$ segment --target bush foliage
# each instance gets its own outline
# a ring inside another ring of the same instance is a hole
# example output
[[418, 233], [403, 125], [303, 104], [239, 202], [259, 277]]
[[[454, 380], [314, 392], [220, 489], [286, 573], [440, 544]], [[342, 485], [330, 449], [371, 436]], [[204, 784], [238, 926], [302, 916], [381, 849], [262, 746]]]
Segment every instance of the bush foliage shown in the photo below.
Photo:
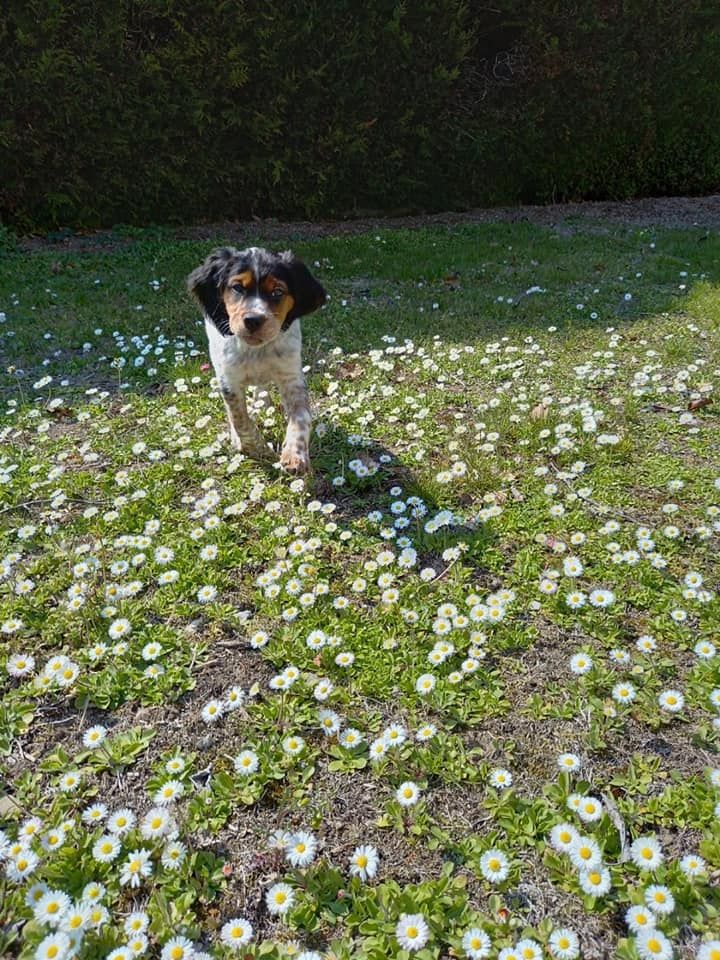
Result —
[[5, 93], [0, 119], [0, 216], [14, 227], [83, 226], [277, 215], [299, 217], [430, 210], [485, 204], [710, 191], [720, 184], [720, 17], [715, 0], [498, 0], [489, 7], [470, 0], [303, 0], [218, 0], [214, 4], [192, 0], [6, 0], [0, 19], [0, 87]]

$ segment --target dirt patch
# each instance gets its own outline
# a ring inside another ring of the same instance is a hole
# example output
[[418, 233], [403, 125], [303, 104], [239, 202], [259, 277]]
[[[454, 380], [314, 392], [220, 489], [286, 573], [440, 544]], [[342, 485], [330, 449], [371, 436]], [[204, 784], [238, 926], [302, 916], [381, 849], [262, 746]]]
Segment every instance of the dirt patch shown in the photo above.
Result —
[[[349, 220], [285, 221], [258, 218], [251, 221], [230, 221], [177, 228], [171, 231], [176, 240], [207, 240], [221, 236], [229, 241], [247, 242], [260, 236], [269, 242], [288, 238], [309, 240], [319, 237], [354, 235], [380, 229], [412, 229], [500, 222], [517, 223], [523, 222], [544, 226], [560, 226], [564, 232], [574, 233], [573, 220], [591, 221], [642, 227], [656, 227], [720, 229], [720, 194], [703, 197], [670, 197], [646, 198], [623, 201], [591, 201], [540, 206], [524, 205], [510, 207], [480, 208], [467, 211], [385, 218], [376, 217]], [[93, 231], [50, 239], [34, 236], [23, 238], [19, 248], [26, 252], [56, 250], [79, 252], [110, 251], [130, 245], [135, 241], [131, 238], [115, 236], [111, 231]]]

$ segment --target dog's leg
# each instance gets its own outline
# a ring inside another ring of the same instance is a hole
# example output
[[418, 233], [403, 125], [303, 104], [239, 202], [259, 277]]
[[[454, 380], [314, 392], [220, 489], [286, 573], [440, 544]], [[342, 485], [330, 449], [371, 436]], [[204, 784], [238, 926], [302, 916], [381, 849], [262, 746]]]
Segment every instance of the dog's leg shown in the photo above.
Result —
[[231, 441], [236, 448], [253, 457], [267, 457], [269, 453], [267, 446], [258, 428], [248, 413], [244, 390], [237, 391], [223, 385], [221, 389], [223, 399], [226, 407], [230, 428]]
[[278, 383], [282, 402], [288, 422], [280, 460], [281, 466], [286, 470], [298, 473], [306, 473], [309, 468], [309, 446], [311, 418], [307, 388], [303, 379]]

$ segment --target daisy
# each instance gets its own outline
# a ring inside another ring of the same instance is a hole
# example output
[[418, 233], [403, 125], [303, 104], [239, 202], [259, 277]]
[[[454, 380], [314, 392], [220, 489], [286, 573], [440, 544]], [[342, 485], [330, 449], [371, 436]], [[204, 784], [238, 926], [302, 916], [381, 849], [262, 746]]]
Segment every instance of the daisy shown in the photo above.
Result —
[[105, 895], [106, 889], [103, 884], [96, 882], [90, 882], [84, 887], [81, 895], [81, 899], [91, 904], [94, 904], [101, 900]]
[[419, 728], [415, 735], [416, 741], [423, 742], [429, 741], [431, 739], [437, 734], [437, 728], [432, 724], [426, 724]]
[[375, 847], [368, 845], [361, 845], [356, 848], [350, 860], [350, 864], [349, 868], [351, 874], [358, 877], [363, 882], [373, 878], [376, 875], [378, 863], [378, 853]]
[[18, 854], [9, 860], [6, 869], [6, 876], [13, 882], [20, 882], [32, 874], [39, 864], [39, 858], [30, 848], [23, 848]]
[[313, 834], [305, 831], [298, 831], [296, 834], [292, 835], [288, 842], [286, 850], [286, 859], [290, 862], [292, 866], [302, 868], [309, 866], [315, 858], [317, 847], [317, 841]]
[[654, 913], [647, 907], [640, 905], [636, 905], [629, 908], [625, 914], [625, 921], [630, 931], [636, 934], [646, 929], [653, 929], [656, 925], [656, 918]]
[[91, 925], [91, 912], [90, 905], [81, 902], [69, 908], [65, 913], [62, 918], [60, 926], [62, 930], [70, 935], [75, 934], [80, 934]]
[[552, 933], [548, 942], [548, 948], [552, 956], [558, 960], [575, 960], [579, 955], [579, 940], [577, 934], [573, 931], [567, 928], [558, 928]]
[[320, 710], [318, 713], [318, 719], [322, 730], [325, 735], [329, 737], [337, 733], [340, 729], [341, 720], [336, 712], [328, 710]]
[[143, 878], [149, 877], [152, 872], [152, 862], [150, 858], [150, 851], [144, 849], [140, 849], [131, 852], [123, 866], [120, 878], [121, 885], [129, 884], [133, 888], [140, 886]]
[[396, 798], [399, 804], [403, 807], [407, 807], [415, 805], [418, 801], [420, 792], [418, 786], [414, 782], [406, 781], [400, 785], [396, 792]]
[[609, 871], [605, 868], [600, 867], [589, 871], [580, 871], [578, 877], [580, 885], [584, 892], [594, 896], [602, 896], [609, 892], [611, 888], [611, 879]]
[[36, 919], [40, 923], [49, 925], [53, 927], [58, 927], [64, 915], [72, 907], [72, 902], [69, 896], [62, 891], [54, 890], [50, 890], [43, 894], [33, 908], [33, 912]]
[[583, 822], [594, 822], [600, 819], [603, 813], [603, 808], [601, 802], [591, 797], [585, 797], [581, 802], [577, 808], [578, 815]]
[[573, 825], [566, 823], [561, 823], [553, 827], [550, 836], [550, 845], [557, 851], [561, 853], [569, 853], [580, 838], [577, 830]]
[[528, 938], [519, 940], [515, 948], [517, 956], [521, 960], [542, 960], [542, 947], [535, 940]]
[[[6, 669], [9, 675], [15, 677], [20, 677], [25, 676], [33, 672], [35, 665], [35, 658], [28, 654], [12, 654], [8, 659], [6, 665]], [[6, 633], [11, 631], [2, 631]]]
[[[129, 950], [132, 957], [139, 957], [143, 955], [147, 952], [149, 944], [147, 937], [143, 934], [138, 934], [129, 939], [126, 944], [126, 948]], [[197, 959], [197, 954], [194, 955]]]
[[119, 854], [121, 849], [121, 843], [117, 836], [112, 834], [105, 834], [98, 839], [93, 846], [92, 851], [92, 855], [95, 860], [101, 863], [106, 863], [115, 860]]
[[208, 724], [213, 723], [220, 719], [222, 717], [224, 710], [224, 705], [220, 700], [212, 699], [206, 703], [202, 709], [201, 714], [202, 719]]
[[244, 776], [252, 774], [258, 769], [259, 761], [258, 755], [254, 752], [250, 750], [243, 750], [234, 760], [234, 767], [236, 771]]
[[35, 960], [65, 960], [70, 951], [70, 938], [64, 932], [55, 932], [45, 937], [36, 948], [34, 955]]
[[465, 932], [462, 941], [462, 947], [466, 955], [471, 960], [482, 960], [489, 955], [492, 945], [490, 938], [485, 931], [476, 927]]
[[511, 772], [503, 768], [497, 768], [490, 772], [489, 781], [490, 785], [499, 789], [508, 788], [512, 785], [513, 779]]
[[132, 829], [134, 827], [136, 820], [135, 814], [128, 808], [121, 808], [111, 814], [107, 822], [107, 829], [112, 833], [120, 836]]
[[696, 855], [687, 855], [680, 860], [679, 867], [686, 876], [691, 879], [704, 874], [706, 869], [705, 861], [700, 857]]
[[632, 844], [630, 848], [630, 856], [634, 864], [643, 870], [654, 870], [663, 863], [664, 857], [659, 843], [654, 836], [637, 838]]
[[415, 689], [417, 693], [424, 696], [432, 692], [435, 687], [437, 682], [435, 676], [429, 673], [427, 673], [420, 676], [415, 683]]
[[642, 930], [637, 934], [635, 944], [639, 957], [643, 960], [671, 960], [673, 952], [671, 943], [663, 933], [654, 928]]
[[412, 915], [403, 913], [400, 918], [396, 926], [395, 935], [400, 946], [404, 949], [413, 952], [421, 949], [427, 942], [429, 938], [430, 932], [424, 917], [420, 914]]
[[134, 911], [128, 915], [123, 924], [123, 929], [128, 936], [138, 933], [144, 933], [148, 928], [150, 920], [148, 914], [143, 911]]
[[222, 943], [232, 949], [237, 950], [247, 945], [253, 939], [253, 928], [249, 921], [244, 918], [234, 918], [225, 923], [221, 929], [220, 936]]
[[570, 668], [573, 674], [578, 675], [583, 675], [587, 673], [592, 669], [593, 663], [592, 659], [586, 653], [578, 653], [573, 656], [570, 661]]
[[574, 866], [580, 870], [587, 871], [600, 868], [602, 864], [602, 854], [600, 848], [595, 840], [590, 837], [578, 837], [575, 843], [569, 851], [571, 860]]
[[179, 869], [186, 856], [187, 850], [184, 844], [176, 840], [171, 840], [163, 849], [161, 857], [161, 863], [167, 869], [174, 870]]
[[564, 753], [559, 756], [557, 762], [559, 768], [563, 771], [574, 772], [580, 769], [581, 761], [577, 755], [570, 753]]
[[636, 689], [632, 684], [625, 682], [620, 682], [613, 687], [612, 692], [612, 696], [615, 701], [620, 704], [632, 702], [636, 696]]
[[646, 905], [656, 914], [661, 915], [669, 915], [674, 911], [675, 905], [675, 900], [670, 890], [666, 886], [660, 885], [652, 885], [646, 889], [644, 896]]
[[83, 745], [90, 749], [98, 748], [104, 741], [107, 735], [107, 728], [101, 725], [97, 725], [87, 729], [83, 736]]
[[285, 753], [291, 756], [296, 756], [303, 751], [305, 744], [304, 738], [297, 736], [288, 736], [283, 742], [282, 746]]
[[245, 694], [241, 687], [237, 686], [232, 686], [227, 692], [223, 704], [224, 708], [229, 712], [232, 712], [240, 708], [243, 704], [245, 700]]
[[360, 745], [363, 741], [362, 733], [354, 728], [349, 728], [340, 734], [339, 741], [342, 746], [348, 749], [354, 748]]
[[662, 710], [672, 713], [676, 713], [682, 710], [684, 706], [684, 698], [681, 692], [673, 689], [662, 691], [658, 698], [658, 702]]
[[294, 902], [294, 891], [288, 884], [282, 883], [277, 883], [270, 888], [266, 893], [265, 902], [270, 913], [274, 915], [283, 915], [289, 911], [292, 907]]
[[194, 948], [190, 940], [185, 937], [179, 936], [173, 938], [165, 943], [160, 955], [160, 960], [192, 960], [195, 954]]
[[383, 733], [383, 739], [389, 747], [400, 747], [407, 739], [407, 730], [399, 723], [391, 723]]
[[509, 864], [506, 856], [500, 851], [496, 849], [491, 849], [483, 854], [480, 860], [480, 870], [484, 878], [492, 883], [499, 883], [507, 878], [509, 871]]
[[714, 940], [706, 942], [701, 945], [697, 955], [697, 960], [720, 960], [720, 940]]
[[566, 604], [572, 609], [579, 609], [585, 605], [586, 599], [586, 595], [581, 591], [572, 591], [566, 595], [565, 600]]
[[141, 820], [140, 827], [141, 835], [146, 839], [152, 839], [164, 836], [170, 831], [172, 822], [170, 814], [167, 810], [161, 807], [156, 807], [150, 809]]

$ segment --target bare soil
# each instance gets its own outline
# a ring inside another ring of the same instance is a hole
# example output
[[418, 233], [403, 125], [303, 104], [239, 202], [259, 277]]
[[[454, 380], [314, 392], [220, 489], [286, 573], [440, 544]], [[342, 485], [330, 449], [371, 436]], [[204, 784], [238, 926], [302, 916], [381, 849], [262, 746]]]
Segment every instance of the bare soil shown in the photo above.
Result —
[[[520, 223], [557, 227], [572, 233], [575, 226], [587, 229], [588, 221], [600, 225], [624, 225], [637, 227], [700, 228], [711, 230], [720, 229], [720, 194], [701, 197], [653, 197], [621, 201], [589, 201], [538, 206], [528, 205], [474, 209], [467, 211], [384, 218], [376, 217], [341, 220], [295, 221], [255, 218], [249, 221], [230, 221], [173, 228], [177, 240], [204, 240], [221, 236], [230, 241], [247, 241], [260, 235], [267, 241], [282, 240], [288, 237], [300, 239], [358, 234], [380, 229], [411, 229], [499, 222]], [[59, 240], [35, 236], [24, 237], [20, 245], [23, 251], [45, 250], [89, 252], [131, 245], [134, 239], [118, 237], [111, 229], [72, 234]]]

